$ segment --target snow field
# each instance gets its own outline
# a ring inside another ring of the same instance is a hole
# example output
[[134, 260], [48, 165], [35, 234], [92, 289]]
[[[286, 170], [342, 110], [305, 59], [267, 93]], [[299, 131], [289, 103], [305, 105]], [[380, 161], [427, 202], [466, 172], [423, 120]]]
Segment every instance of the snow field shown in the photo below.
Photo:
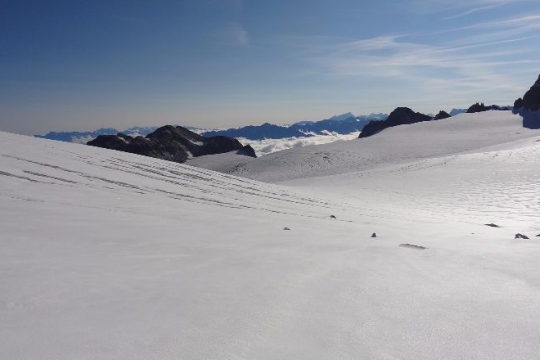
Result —
[[[537, 359], [540, 348], [540, 274], [539, 186], [540, 132], [521, 128], [516, 116], [496, 114], [465, 115], [447, 122], [430, 123], [385, 130], [371, 139], [297, 149], [287, 154], [275, 153], [244, 164], [244, 175], [280, 184], [272, 184], [114, 151], [0, 133], [0, 331], [0, 358], [5, 359], [524, 359]], [[516, 232], [527, 234], [531, 240], [514, 240]], [[425, 250], [398, 246], [402, 244], [421, 245]], [[446, 137], [437, 135], [436, 126], [447, 130]], [[500, 228], [487, 227], [485, 223], [496, 223]]]

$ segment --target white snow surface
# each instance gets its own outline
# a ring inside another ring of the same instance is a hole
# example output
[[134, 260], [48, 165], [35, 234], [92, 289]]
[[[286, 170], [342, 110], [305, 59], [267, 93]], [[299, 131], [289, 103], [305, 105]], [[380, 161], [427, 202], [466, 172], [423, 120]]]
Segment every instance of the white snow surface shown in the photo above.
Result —
[[352, 172], [418, 160], [444, 156], [462, 154], [468, 151], [479, 151], [483, 148], [537, 136], [539, 132], [521, 127], [523, 118], [508, 111], [490, 111], [474, 114], [462, 114], [447, 119], [400, 126], [386, 129], [373, 136], [348, 142], [338, 142], [312, 147], [308, 146], [270, 154], [240, 166], [234, 163], [222, 171], [258, 180], [276, 182], [299, 178], [314, 177]]
[[[275, 185], [190, 166], [92, 147], [0, 133], [0, 359], [499, 359], [539, 359], [540, 347], [540, 236], [540, 166], [540, 131], [521, 128], [518, 117], [506, 112], [490, 112], [384, 130], [372, 138], [296, 149], [245, 162], [242, 173], [261, 180], [281, 182]], [[529, 240], [513, 239], [517, 232], [530, 236]], [[424, 250], [400, 244], [422, 245]]]

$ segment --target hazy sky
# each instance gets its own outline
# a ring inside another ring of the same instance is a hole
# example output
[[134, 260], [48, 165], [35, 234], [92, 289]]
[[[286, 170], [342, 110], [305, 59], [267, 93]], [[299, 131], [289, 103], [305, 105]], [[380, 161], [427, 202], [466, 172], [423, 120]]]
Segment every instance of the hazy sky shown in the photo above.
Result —
[[5, 0], [0, 3], [0, 131], [35, 134], [51, 131], [93, 130], [100, 127], [125, 128], [136, 125], [182, 124], [203, 127], [226, 127], [267, 122], [282, 124], [311, 119], [318, 120], [349, 111], [358, 114], [389, 111], [398, 106], [409, 106], [416, 111], [429, 112], [467, 106], [475, 102], [510, 104], [534, 83], [540, 72], [540, 5], [538, 0], [251, 0], [199, 0], [155, 1], [139, 0], [48, 1]]

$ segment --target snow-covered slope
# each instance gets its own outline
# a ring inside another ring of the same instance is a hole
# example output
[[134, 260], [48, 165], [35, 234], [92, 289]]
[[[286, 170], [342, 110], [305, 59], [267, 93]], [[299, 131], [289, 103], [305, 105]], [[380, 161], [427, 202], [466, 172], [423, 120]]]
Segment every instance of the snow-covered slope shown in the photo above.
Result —
[[356, 140], [288, 150], [268, 155], [254, 161], [232, 164], [227, 168], [221, 167], [220, 171], [269, 182], [276, 182], [294, 179], [346, 173], [422, 159], [458, 154], [470, 151], [481, 151], [482, 148], [509, 142], [516, 140], [538, 136], [539, 131], [522, 128], [523, 118], [508, 111], [488, 111], [475, 114], [462, 114], [447, 119], [409, 125], [404, 125], [386, 129], [372, 137]]
[[[125, 153], [0, 133], [0, 359], [19, 359], [537, 359], [540, 348], [540, 272], [540, 221], [540, 166], [540, 132], [521, 128], [517, 118], [501, 118], [478, 114], [457, 119], [463, 123], [428, 123], [387, 130], [373, 137], [372, 148], [363, 144], [372, 138], [294, 152], [266, 164], [270, 170], [256, 173], [265, 163], [249, 162], [249, 174], [284, 181], [280, 186]], [[333, 161], [313, 161], [317, 152], [323, 153]], [[437, 133], [432, 126], [445, 126], [446, 136]], [[529, 240], [513, 239], [517, 232], [530, 236]], [[290, 158], [283, 170], [275, 164]], [[457, 128], [467, 122], [469, 132]]]

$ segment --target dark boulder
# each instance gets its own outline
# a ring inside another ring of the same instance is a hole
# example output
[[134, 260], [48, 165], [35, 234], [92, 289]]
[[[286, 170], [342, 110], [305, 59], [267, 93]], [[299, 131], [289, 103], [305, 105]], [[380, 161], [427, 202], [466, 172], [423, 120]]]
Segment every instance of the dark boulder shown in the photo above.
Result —
[[432, 119], [435, 120], [440, 120], [445, 119], [451, 117], [451, 115], [446, 112], [442, 110]]
[[387, 128], [407, 124], [412, 124], [425, 121], [430, 121], [431, 117], [427, 115], [415, 112], [409, 108], [405, 107], [398, 107], [391, 113], [385, 121], [370, 121], [363, 129], [358, 138], [363, 138], [371, 136]]
[[[186, 161], [190, 156], [199, 156], [223, 153], [243, 149], [243, 145], [237, 140], [232, 138], [222, 136], [214, 137], [204, 137], [185, 128], [178, 126], [167, 125], [159, 128], [145, 137], [139, 136], [135, 138], [119, 133], [116, 135], [100, 135], [95, 139], [87, 143], [88, 145], [121, 151], [182, 163]], [[256, 157], [254, 151], [252, 153], [246, 152], [247, 155]]]

